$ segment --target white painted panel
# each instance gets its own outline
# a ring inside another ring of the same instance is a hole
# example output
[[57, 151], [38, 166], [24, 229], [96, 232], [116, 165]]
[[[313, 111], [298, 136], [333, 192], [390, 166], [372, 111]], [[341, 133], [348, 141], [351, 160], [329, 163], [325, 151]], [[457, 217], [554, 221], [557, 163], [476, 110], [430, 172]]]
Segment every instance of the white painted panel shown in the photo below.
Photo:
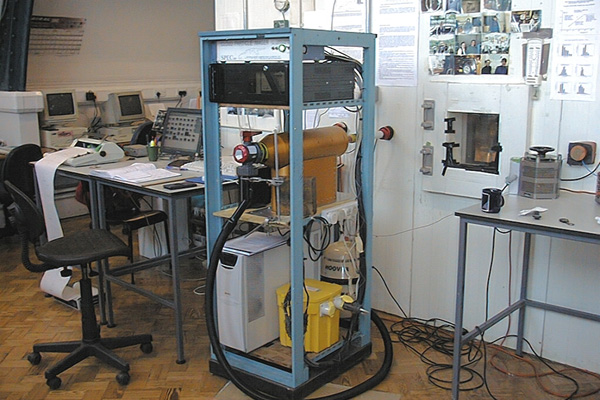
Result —
[[119, 0], [37, 0], [32, 14], [86, 18], [85, 31], [80, 54], [73, 56], [30, 55], [28, 62], [28, 87], [76, 87], [82, 85], [103, 84], [120, 85], [124, 84], [198, 81], [200, 77], [198, 31], [214, 30], [214, 8], [212, 2], [200, 0], [129, 0], [126, 5]]
[[[374, 188], [374, 248], [373, 261], [384, 276], [391, 290], [406, 312], [410, 310], [410, 291], [412, 232], [413, 198], [404, 194], [413, 192], [415, 162], [417, 155], [413, 150], [418, 146], [412, 133], [418, 123], [414, 117], [416, 111], [415, 100], [417, 93], [416, 88], [385, 88], [381, 87], [379, 93], [376, 128], [387, 125], [394, 127], [395, 134], [391, 141], [378, 140], [375, 151]], [[373, 307], [395, 313], [400, 313], [386, 292], [378, 276], [374, 273], [373, 292], [379, 294], [373, 297]]]
[[452, 112], [466, 112], [475, 113], [500, 114], [501, 89], [501, 85], [468, 85], [452, 83], [448, 85], [448, 100], [447, 111]]

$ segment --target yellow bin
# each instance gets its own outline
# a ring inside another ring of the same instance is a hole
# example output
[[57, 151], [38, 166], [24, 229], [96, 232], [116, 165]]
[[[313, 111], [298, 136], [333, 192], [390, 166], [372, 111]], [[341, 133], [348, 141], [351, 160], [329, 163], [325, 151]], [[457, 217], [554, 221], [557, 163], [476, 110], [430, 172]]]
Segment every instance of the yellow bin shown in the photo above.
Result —
[[[310, 352], [319, 352], [331, 346], [339, 341], [339, 327], [340, 311], [333, 306], [333, 300], [336, 296], [340, 296], [342, 288], [340, 285], [328, 283], [310, 279], [305, 279], [305, 285], [306, 289], [303, 296], [303, 310], [306, 310], [306, 290], [309, 293], [308, 316], [308, 322], [304, 340], [305, 351]], [[291, 284], [286, 284], [276, 290], [278, 303], [280, 328], [280, 341], [283, 346], [291, 347], [291, 339], [286, 330], [286, 320], [289, 321], [290, 310], [284, 310], [284, 302]], [[291, 331], [291, 322], [287, 322], [290, 327]]]

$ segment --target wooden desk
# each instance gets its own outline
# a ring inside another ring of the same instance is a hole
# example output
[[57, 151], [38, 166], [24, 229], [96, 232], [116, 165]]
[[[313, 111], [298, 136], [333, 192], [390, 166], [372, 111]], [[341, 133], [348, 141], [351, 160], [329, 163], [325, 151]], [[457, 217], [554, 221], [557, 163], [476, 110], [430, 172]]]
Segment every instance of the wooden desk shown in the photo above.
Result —
[[[577, 241], [600, 244], [600, 226], [594, 218], [600, 215], [600, 204], [596, 203], [593, 195], [561, 192], [560, 198], [551, 200], [537, 200], [520, 197], [506, 197], [506, 203], [499, 213], [491, 214], [482, 212], [479, 204], [469, 207], [455, 213], [460, 219], [457, 288], [456, 294], [455, 333], [453, 355], [452, 399], [459, 399], [459, 378], [461, 361], [460, 350], [463, 344], [473, 339], [514, 312], [519, 310], [516, 354], [522, 355], [525, 314], [526, 307], [531, 307], [600, 322], [600, 315], [590, 313], [529, 299], [527, 293], [528, 276], [530, 260], [532, 235], [541, 235]], [[483, 323], [477, 329], [462, 335], [463, 321], [465, 278], [467, 246], [467, 229], [469, 224], [474, 224], [525, 232], [520, 293], [519, 299]], [[538, 221], [530, 216], [519, 216], [519, 211], [532, 208], [537, 206], [547, 208]], [[565, 217], [574, 225], [568, 225], [558, 220]]]

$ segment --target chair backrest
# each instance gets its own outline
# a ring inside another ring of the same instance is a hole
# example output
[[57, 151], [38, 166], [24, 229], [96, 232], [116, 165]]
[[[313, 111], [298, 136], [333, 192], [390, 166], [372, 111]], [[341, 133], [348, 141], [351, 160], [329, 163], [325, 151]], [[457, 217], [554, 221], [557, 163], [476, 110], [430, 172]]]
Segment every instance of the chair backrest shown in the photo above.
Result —
[[146, 121], [138, 126], [134, 132], [131, 140], [130, 144], [140, 144], [144, 145], [148, 144], [148, 141], [153, 138], [152, 131], [153, 121]]
[[45, 233], [45, 224], [43, 216], [41, 212], [32, 200], [22, 191], [10, 182], [7, 180], [3, 182], [7, 190], [15, 202], [8, 207], [9, 211], [14, 219], [14, 224], [21, 235], [26, 235], [30, 242], [34, 244], [37, 244], [41, 235]]
[[8, 181], [32, 199], [35, 193], [35, 184], [33, 170], [29, 164], [34, 161], [39, 161], [42, 157], [42, 152], [40, 146], [33, 144], [23, 144], [12, 149], [5, 158], [0, 175], [0, 182]]

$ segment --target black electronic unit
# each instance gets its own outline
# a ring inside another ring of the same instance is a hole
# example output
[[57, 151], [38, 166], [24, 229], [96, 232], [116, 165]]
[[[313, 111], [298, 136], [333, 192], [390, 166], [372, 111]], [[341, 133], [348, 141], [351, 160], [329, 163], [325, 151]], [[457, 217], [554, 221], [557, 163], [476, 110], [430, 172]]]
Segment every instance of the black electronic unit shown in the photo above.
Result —
[[[270, 205], [272, 192], [271, 187], [266, 181], [271, 179], [271, 168], [264, 166], [262, 167], [258, 167], [258, 177], [263, 179], [260, 181], [250, 183], [250, 187], [252, 191], [251, 202], [249, 208], [257, 208], [264, 207]], [[242, 195], [241, 191], [239, 195]]]
[[[276, 63], [217, 63], [209, 65], [210, 85], [209, 98], [211, 102], [230, 104], [246, 104], [284, 106], [289, 105], [289, 63], [284, 62]], [[337, 61], [324, 63], [314, 62], [303, 63], [303, 102], [311, 102], [342, 100], [350, 100], [354, 98], [354, 64], [350, 62]]]
[[303, 92], [304, 102], [312, 102], [342, 100], [352, 100], [354, 97], [355, 77], [354, 70], [355, 66], [353, 62], [335, 61], [336, 62], [318, 63], [303, 63]]

